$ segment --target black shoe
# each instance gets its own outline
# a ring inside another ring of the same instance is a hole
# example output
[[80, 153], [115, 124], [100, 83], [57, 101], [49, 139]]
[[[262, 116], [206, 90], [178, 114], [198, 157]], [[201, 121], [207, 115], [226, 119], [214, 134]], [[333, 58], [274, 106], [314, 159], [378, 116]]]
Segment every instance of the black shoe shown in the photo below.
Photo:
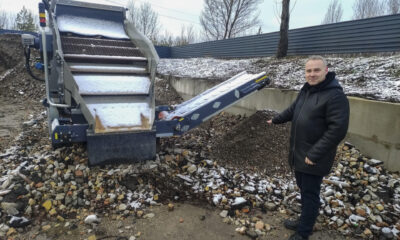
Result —
[[284, 227], [288, 229], [296, 231], [299, 224], [299, 219], [293, 220], [288, 219], [284, 220]]
[[294, 232], [294, 234], [290, 236], [288, 240], [308, 240], [308, 237], [306, 237], [306, 238], [300, 235], [296, 232], [295, 234]]

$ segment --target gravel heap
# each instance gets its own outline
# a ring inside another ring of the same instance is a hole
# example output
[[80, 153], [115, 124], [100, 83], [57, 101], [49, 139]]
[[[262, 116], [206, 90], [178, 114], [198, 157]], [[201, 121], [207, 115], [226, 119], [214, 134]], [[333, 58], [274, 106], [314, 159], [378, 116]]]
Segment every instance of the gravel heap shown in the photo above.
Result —
[[[46, 132], [45, 114], [43, 113], [25, 124], [24, 130], [16, 140], [14, 146], [0, 155], [0, 195], [1, 215], [0, 236], [12, 236], [29, 228], [34, 223], [42, 226], [43, 231], [57, 223], [64, 222], [70, 226], [74, 226], [90, 215], [105, 216], [112, 215], [145, 217], [148, 205], [167, 204], [173, 201], [188, 200], [205, 201], [221, 209], [221, 214], [224, 222], [236, 224], [238, 232], [252, 236], [265, 235], [269, 230], [267, 224], [258, 219], [249, 217], [249, 213], [255, 208], [265, 211], [278, 211], [294, 214], [299, 212], [299, 194], [292, 177], [279, 177], [256, 173], [244, 169], [227, 167], [212, 160], [210, 153], [207, 149], [207, 143], [190, 131], [185, 135], [197, 140], [199, 150], [183, 148], [176, 141], [172, 145], [169, 139], [163, 139], [156, 160], [141, 164], [121, 165], [110, 165], [102, 167], [89, 167], [86, 152], [83, 145], [62, 148], [52, 151], [48, 141], [44, 136]], [[399, 175], [385, 172], [381, 161], [365, 157], [353, 146], [347, 143], [339, 147], [337, 158], [337, 165], [330, 176], [326, 177], [322, 189], [322, 202], [320, 222], [324, 227], [336, 229], [345, 235], [367, 238], [380, 237], [386, 239], [396, 238], [400, 227], [399, 221], [400, 205], [400, 190]]]
[[[242, 121], [231, 129], [226, 130], [224, 134], [220, 134], [212, 145], [212, 158], [217, 160], [222, 165], [249, 170], [262, 174], [266, 174], [270, 176], [284, 176], [290, 174], [290, 169], [288, 165], [290, 123], [268, 126], [267, 120], [272, 119], [276, 113], [271, 111], [258, 111]], [[226, 123], [215, 127], [221, 129]]]

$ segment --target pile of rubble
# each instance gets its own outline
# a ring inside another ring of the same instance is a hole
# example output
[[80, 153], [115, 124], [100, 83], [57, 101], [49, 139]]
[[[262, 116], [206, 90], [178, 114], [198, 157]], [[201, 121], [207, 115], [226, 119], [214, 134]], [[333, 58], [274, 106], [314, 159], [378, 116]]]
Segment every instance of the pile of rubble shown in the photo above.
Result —
[[[45, 86], [43, 81], [33, 80], [31, 76], [29, 76], [25, 68], [24, 50], [21, 43], [20, 35], [12, 34], [2, 34], [0, 37], [0, 82], [2, 87], [0, 89], [0, 96], [7, 97], [14, 102], [20, 102], [22, 101], [27, 102], [38, 101], [42, 99], [45, 94]], [[31, 69], [34, 75], [40, 78], [43, 78], [43, 73], [34, 67], [35, 62], [35, 58], [39, 57], [39, 54], [37, 50], [33, 49], [31, 54]]]
[[363, 237], [371, 238], [372, 235], [378, 236], [381, 235], [389, 239], [397, 237], [400, 229], [400, 197], [400, 183], [399, 175], [395, 173], [389, 173], [384, 169], [382, 161], [365, 157], [351, 144], [347, 143], [339, 149], [338, 158], [339, 162], [330, 175], [324, 179], [324, 185], [321, 196], [322, 200], [321, 214], [325, 216], [325, 223], [335, 228], [344, 234], [354, 234]]
[[[213, 122], [212, 126], [217, 129], [221, 129], [226, 130], [221, 134], [216, 134], [215, 139], [211, 139], [212, 143], [211, 152], [212, 158], [222, 165], [237, 168], [249, 170], [270, 176], [285, 176], [290, 173], [290, 168], [288, 164], [289, 146], [289, 136], [291, 123], [268, 126], [266, 122], [275, 116], [276, 112], [264, 110], [265, 111], [259, 111], [237, 123], [236, 119], [230, 120], [229, 113], [225, 118], [222, 125], [218, 126]], [[232, 125], [231, 129], [224, 129], [228, 124]]]
[[[26, 123], [26, 127], [16, 141], [15, 145], [0, 155], [0, 196], [1, 214], [0, 237], [11, 236], [34, 224], [41, 225], [44, 232], [56, 222], [70, 226], [74, 226], [93, 214], [100, 216], [118, 215], [122, 217], [133, 215], [140, 217], [146, 216], [148, 205], [166, 204], [176, 201], [192, 199], [203, 200], [221, 209], [221, 216], [224, 222], [237, 225], [237, 232], [253, 237], [266, 235], [271, 226], [250, 214], [255, 209], [295, 214], [299, 212], [299, 194], [292, 177], [273, 177], [245, 171], [239, 168], [227, 168], [210, 159], [210, 152], [179, 148], [169, 148], [168, 139], [163, 140], [156, 160], [140, 164], [97, 167], [89, 167], [85, 149], [81, 144], [52, 151], [48, 142], [38, 141], [46, 132], [44, 112], [36, 118]], [[326, 227], [336, 229], [345, 235], [369, 238], [379, 237], [389, 239], [397, 238], [400, 227], [400, 187], [399, 176], [385, 171], [380, 161], [365, 157], [355, 148], [349, 144], [340, 146], [336, 166], [331, 175], [325, 178], [321, 193], [321, 224]], [[207, 145], [200, 141], [198, 145]]]

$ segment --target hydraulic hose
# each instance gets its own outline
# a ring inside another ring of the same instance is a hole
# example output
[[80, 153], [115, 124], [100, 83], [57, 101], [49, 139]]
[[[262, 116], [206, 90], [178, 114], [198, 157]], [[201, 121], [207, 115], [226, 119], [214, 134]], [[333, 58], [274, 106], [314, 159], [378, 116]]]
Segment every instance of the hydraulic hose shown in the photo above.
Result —
[[46, 0], [42, 0], [43, 4], [44, 2], [45, 8], [45, 9], [49, 11], [50, 5], [49, 1], [50, 2], [51, 1]]
[[29, 75], [33, 78], [38, 81], [40, 81], [44, 82], [46, 80], [41, 78], [40, 78], [34, 75], [31, 70], [30, 65], [30, 48], [29, 46], [24, 49], [25, 60], [26, 58], [25, 65], [26, 69]]
[[72, 107], [67, 104], [62, 104], [54, 103], [51, 99], [49, 89], [49, 82], [48, 64], [47, 53], [46, 48], [47, 50], [45, 27], [42, 27], [41, 33], [42, 35], [42, 45], [44, 50], [43, 53], [44, 66], [45, 76], [46, 95], [46, 96], [48, 104], [53, 107], [67, 108]]

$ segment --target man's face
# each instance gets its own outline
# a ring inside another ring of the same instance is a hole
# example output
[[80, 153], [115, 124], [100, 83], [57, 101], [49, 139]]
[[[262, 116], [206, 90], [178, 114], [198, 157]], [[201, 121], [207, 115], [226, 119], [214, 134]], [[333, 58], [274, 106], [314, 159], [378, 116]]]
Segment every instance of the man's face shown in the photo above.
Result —
[[326, 76], [328, 72], [328, 67], [324, 64], [322, 60], [310, 60], [306, 63], [305, 68], [305, 74], [306, 80], [310, 86], [316, 85], [321, 82], [324, 81]]

